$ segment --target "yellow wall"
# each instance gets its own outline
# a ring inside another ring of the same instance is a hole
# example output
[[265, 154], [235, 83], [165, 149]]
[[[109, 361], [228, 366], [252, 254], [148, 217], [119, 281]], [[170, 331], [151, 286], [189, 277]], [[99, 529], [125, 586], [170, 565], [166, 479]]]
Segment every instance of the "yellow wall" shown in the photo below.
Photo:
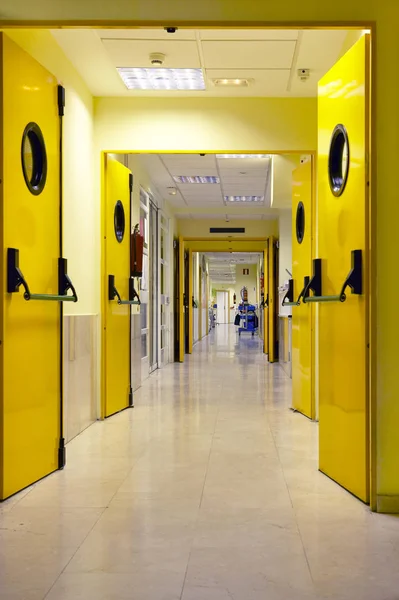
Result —
[[179, 233], [184, 237], [201, 238], [205, 237], [210, 239], [215, 238], [226, 237], [226, 234], [211, 234], [208, 230], [212, 227], [245, 227], [245, 234], [232, 234], [233, 239], [242, 239], [246, 237], [267, 237], [270, 235], [276, 235], [278, 231], [278, 222], [276, 216], [276, 220], [263, 220], [265, 221], [255, 220], [249, 221], [234, 219], [227, 223], [225, 220], [213, 219], [202, 220], [198, 219], [184, 219], [178, 220]]
[[206, 150], [210, 151], [229, 150], [267, 151], [290, 150], [295, 151], [316, 150], [317, 125], [315, 117], [317, 107], [315, 98], [296, 98], [292, 99], [272, 98], [135, 98], [95, 98], [96, 133], [96, 146], [102, 150], [171, 151], [187, 151]]
[[93, 167], [94, 161], [93, 136], [93, 99], [85, 84], [61, 50], [49, 32], [42, 30], [10, 30], [5, 33], [55, 75], [66, 89], [66, 104], [64, 122], [64, 176], [63, 181], [64, 203], [63, 211], [64, 219], [63, 229], [64, 235], [64, 257], [68, 259], [68, 272], [76, 288], [79, 298], [79, 303], [64, 303], [64, 314], [95, 314], [99, 312], [97, 277], [99, 270], [99, 256], [98, 252], [99, 234], [96, 229], [96, 224], [99, 217], [99, 198], [95, 196]]
[[[241, 297], [240, 292], [243, 287], [246, 286], [248, 290], [248, 302], [255, 304], [258, 302], [258, 280], [257, 276], [258, 268], [258, 264], [240, 264], [236, 266], [236, 284], [228, 284], [212, 281], [212, 289], [221, 291], [222, 290], [230, 291], [231, 293], [230, 301], [233, 302], [233, 294], [236, 293], [236, 302], [238, 305], [241, 301]], [[243, 275], [243, 269], [249, 269], [249, 275]]]

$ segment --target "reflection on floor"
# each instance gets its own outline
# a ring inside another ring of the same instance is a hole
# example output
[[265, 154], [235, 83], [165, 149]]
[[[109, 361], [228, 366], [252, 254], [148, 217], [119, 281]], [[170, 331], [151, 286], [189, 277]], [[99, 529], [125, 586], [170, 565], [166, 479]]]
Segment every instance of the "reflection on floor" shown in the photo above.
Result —
[[0, 596], [2, 600], [198, 600], [312, 600], [326, 598], [353, 600], [396, 600], [399, 596], [399, 518], [377, 515], [317, 471], [317, 425], [290, 411], [290, 382], [278, 365], [268, 365], [261, 354], [259, 339], [242, 336], [239, 340], [232, 326], [221, 326], [195, 349], [184, 365], [171, 365], [151, 376], [135, 396], [136, 408], [95, 424], [68, 445], [68, 467], [0, 506]]

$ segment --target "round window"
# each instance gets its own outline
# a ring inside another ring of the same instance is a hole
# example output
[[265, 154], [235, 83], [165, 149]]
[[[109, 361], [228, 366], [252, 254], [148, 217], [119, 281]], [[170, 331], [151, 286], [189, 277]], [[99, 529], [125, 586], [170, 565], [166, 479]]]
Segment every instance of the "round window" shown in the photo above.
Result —
[[115, 206], [114, 213], [114, 225], [115, 235], [118, 242], [121, 243], [123, 239], [125, 230], [125, 215], [123, 206], [122, 201], [118, 200]]
[[296, 218], [296, 237], [299, 244], [301, 244], [304, 238], [305, 226], [305, 210], [304, 206], [302, 202], [299, 202], [297, 207]]
[[35, 123], [31, 122], [26, 127], [23, 133], [21, 149], [21, 159], [24, 178], [27, 186], [31, 193], [35, 195], [39, 195], [45, 187], [47, 175], [47, 157], [44, 139], [40, 127]]
[[329, 182], [332, 193], [337, 197], [343, 193], [346, 185], [349, 173], [349, 163], [350, 159], [349, 142], [347, 132], [344, 126], [340, 124], [336, 126], [333, 132], [330, 145], [328, 166], [329, 176]]

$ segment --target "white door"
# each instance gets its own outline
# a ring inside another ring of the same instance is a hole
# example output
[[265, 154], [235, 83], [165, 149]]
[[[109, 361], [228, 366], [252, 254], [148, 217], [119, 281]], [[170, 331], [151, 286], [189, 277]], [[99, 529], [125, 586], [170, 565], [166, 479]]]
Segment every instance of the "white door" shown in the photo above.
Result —
[[216, 299], [217, 307], [217, 323], [219, 324], [223, 324], [227, 323], [227, 292], [217, 292], [217, 301]]

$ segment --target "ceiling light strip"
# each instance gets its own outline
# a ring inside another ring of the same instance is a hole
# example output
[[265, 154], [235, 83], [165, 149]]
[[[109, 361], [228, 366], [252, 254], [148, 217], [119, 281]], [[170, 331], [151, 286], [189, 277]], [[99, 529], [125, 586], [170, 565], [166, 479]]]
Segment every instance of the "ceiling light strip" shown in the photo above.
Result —
[[156, 68], [144, 68], [118, 67], [117, 70], [127, 89], [137, 90], [172, 91], [192, 91], [205, 90], [206, 88], [202, 69], [178, 69]]
[[248, 203], [255, 202], [263, 202], [264, 200], [264, 196], [224, 196], [224, 200], [227, 202], [244, 202]]
[[176, 183], [189, 184], [220, 184], [220, 179], [216, 176], [173, 176], [173, 178]]
[[216, 157], [218, 159], [270, 159], [272, 155], [264, 154], [217, 154]]

